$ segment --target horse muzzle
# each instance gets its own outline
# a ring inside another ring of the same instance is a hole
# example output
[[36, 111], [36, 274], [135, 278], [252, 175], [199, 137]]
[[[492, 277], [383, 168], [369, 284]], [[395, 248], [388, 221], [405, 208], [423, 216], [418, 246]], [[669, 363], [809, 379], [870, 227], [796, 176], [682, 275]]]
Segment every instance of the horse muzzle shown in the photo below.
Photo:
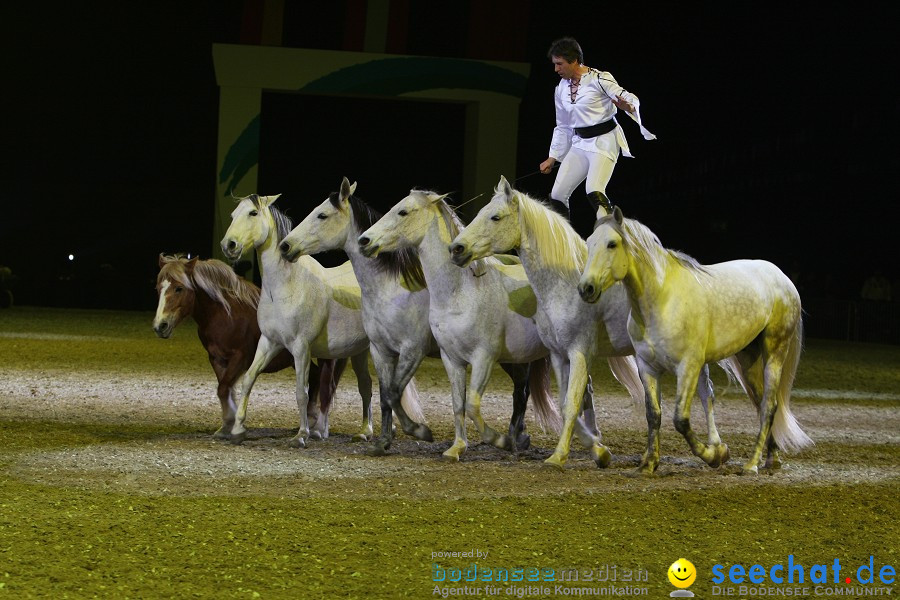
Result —
[[365, 236], [358, 237], [358, 243], [361, 253], [368, 258], [376, 257], [381, 247], [377, 244], [373, 244], [371, 239]]
[[171, 335], [174, 329], [174, 325], [167, 321], [163, 321], [162, 323], [154, 324], [153, 329], [158, 337], [164, 339], [168, 339]]
[[473, 254], [462, 244], [456, 243], [449, 246], [450, 259], [457, 267], [466, 267], [472, 260]]
[[279, 250], [283, 258], [287, 261], [292, 263], [296, 262], [301, 254], [300, 250], [296, 248], [292, 248], [292, 246], [286, 242], [282, 242], [279, 247]]
[[230, 260], [234, 261], [240, 258], [243, 253], [243, 245], [232, 239], [223, 239], [221, 243], [221, 248], [225, 256]]
[[601, 291], [599, 287], [591, 283], [582, 281], [578, 285], [577, 287], [579, 294], [584, 301], [592, 304], [597, 302], [601, 295]]

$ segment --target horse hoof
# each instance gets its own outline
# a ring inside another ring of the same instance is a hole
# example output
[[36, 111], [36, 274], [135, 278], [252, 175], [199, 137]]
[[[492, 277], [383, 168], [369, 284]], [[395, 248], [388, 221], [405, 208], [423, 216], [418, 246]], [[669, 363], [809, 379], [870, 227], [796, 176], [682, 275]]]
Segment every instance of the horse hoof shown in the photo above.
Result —
[[414, 428], [411, 435], [417, 439], [423, 441], [429, 442], [433, 442], [433, 436], [430, 428], [423, 424], [421, 424]]
[[611, 462], [612, 456], [607, 447], [601, 445], [592, 449], [593, 460], [599, 468], [607, 468]]
[[353, 435], [351, 439], [352, 442], [367, 442], [368, 438], [365, 434], [361, 433], [356, 433], [358, 434]]
[[212, 438], [219, 440], [230, 440], [231, 436], [229, 431], [223, 428], [218, 430], [213, 434]]
[[555, 453], [548, 458], [544, 462], [544, 464], [553, 467], [557, 468], [559, 470], [564, 470], [564, 461], [559, 458]]
[[377, 443], [368, 447], [365, 453], [369, 456], [378, 457], [387, 456], [387, 450], [391, 444], [382, 445], [381, 443]]
[[289, 442], [289, 447], [294, 448], [306, 448], [306, 441], [302, 438], [294, 437]]
[[522, 434], [518, 436], [516, 441], [517, 451], [523, 451], [530, 449], [530, 435], [526, 434]]
[[758, 475], [758, 467], [755, 465], [749, 466], [751, 465], [745, 465], [742, 470], [742, 475]]
[[452, 462], [457, 462], [461, 459], [458, 454], [452, 453], [449, 450], [442, 453], [442, 458], [447, 461]]
[[710, 466], [718, 467], [727, 464], [730, 458], [730, 454], [728, 446], [725, 444], [721, 444], [716, 447], [716, 464]]
[[244, 431], [239, 433], [230, 435], [230, 438], [227, 438], [230, 443], [234, 445], [241, 445], [246, 438], [248, 432]]
[[651, 476], [655, 475], [656, 467], [655, 465], [645, 464], [640, 466], [636, 469], [635, 473], [640, 476]]

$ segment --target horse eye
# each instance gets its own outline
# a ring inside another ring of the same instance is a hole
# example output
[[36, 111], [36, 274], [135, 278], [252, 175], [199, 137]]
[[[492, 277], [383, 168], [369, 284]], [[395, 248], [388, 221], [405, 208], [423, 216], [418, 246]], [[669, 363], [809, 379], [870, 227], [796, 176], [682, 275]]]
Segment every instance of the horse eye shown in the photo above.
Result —
[[321, 220], [325, 220], [328, 218], [326, 214], [324, 213], [319, 213], [317, 216], [317, 218]]
[[398, 211], [398, 215], [404, 217], [408, 215], [408, 213], [405, 209], [403, 210]]
[[609, 249], [613, 249], [617, 247], [617, 245], [616, 241], [610, 241], [609, 243], [608, 241], [607, 248]]
[[501, 220], [501, 217], [497, 215], [495, 215], [491, 217], [491, 220], [496, 222]]

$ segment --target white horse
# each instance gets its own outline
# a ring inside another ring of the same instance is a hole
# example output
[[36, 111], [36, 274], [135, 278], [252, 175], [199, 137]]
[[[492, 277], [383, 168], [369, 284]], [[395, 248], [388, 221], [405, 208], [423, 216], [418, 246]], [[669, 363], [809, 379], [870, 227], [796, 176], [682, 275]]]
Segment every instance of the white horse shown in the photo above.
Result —
[[802, 347], [802, 321], [800, 297], [791, 280], [773, 264], [760, 260], [738, 260], [704, 266], [685, 254], [664, 248], [655, 235], [639, 222], [625, 218], [617, 207], [611, 215], [600, 218], [588, 241], [589, 259], [578, 287], [584, 301], [595, 302], [618, 281], [624, 282], [632, 309], [628, 330], [636, 350], [641, 377], [646, 391], [648, 423], [648, 445], [642, 467], [651, 473], [658, 465], [660, 415], [658, 378], [666, 371], [677, 375], [676, 428], [685, 437], [693, 453], [709, 464], [721, 462], [721, 448], [702, 444], [690, 428], [690, 404], [702, 365], [716, 360], [730, 371], [757, 405], [760, 423], [755, 449], [743, 471], [756, 474], [763, 451], [768, 448], [767, 468], [781, 466], [777, 450], [795, 451], [813, 443], [790, 412], [789, 399]]
[[310, 434], [307, 413], [309, 363], [311, 355], [320, 358], [349, 358], [357, 378], [363, 407], [363, 427], [353, 439], [368, 439], [373, 433], [370, 404], [372, 393], [372, 383], [368, 368], [369, 341], [362, 324], [361, 292], [349, 263], [328, 270], [311, 257], [306, 257], [293, 264], [283, 261], [277, 246], [291, 228], [291, 221], [272, 204], [279, 196], [259, 196], [254, 194], [240, 200], [231, 215], [232, 221], [221, 242], [222, 251], [230, 260], [237, 260], [248, 250], [255, 248], [261, 271], [262, 286], [257, 314], [261, 335], [252, 364], [240, 381], [240, 400], [231, 439], [239, 444], [246, 435], [244, 423], [249, 395], [258, 376], [269, 362], [284, 348], [293, 354], [296, 372], [296, 395], [300, 424], [298, 432], [290, 441], [291, 447], [305, 447], [309, 437], [318, 438], [328, 436], [327, 421], [323, 420], [323, 427]]
[[[450, 261], [447, 246], [462, 228], [461, 222], [442, 196], [433, 192], [414, 190], [358, 238], [363, 255], [374, 257], [382, 252], [411, 247], [417, 248], [430, 295], [429, 319], [451, 386], [455, 426], [455, 441], [443, 456], [455, 461], [466, 448], [465, 414], [469, 414], [483, 440], [503, 448], [509, 443], [484, 423], [480, 410], [482, 396], [495, 363], [546, 363], [548, 351], [541, 341], [534, 323], [536, 300], [521, 265], [504, 265], [496, 257], [480, 261], [473, 270], [456, 268]], [[549, 398], [549, 377], [546, 377], [541, 390], [531, 389], [538, 418], [558, 429], [558, 416], [552, 403], [544, 405], [537, 398]], [[469, 364], [471, 369], [470, 394], [466, 395], [466, 371]], [[594, 448], [595, 458], [601, 454], [600, 449]]]
[[[370, 210], [353, 194], [357, 186], [344, 177], [339, 193], [333, 194], [315, 209], [280, 242], [279, 251], [288, 262], [295, 262], [304, 256], [341, 248], [347, 253], [361, 289], [362, 317], [379, 382], [382, 422], [381, 436], [371, 451], [381, 455], [390, 447], [393, 433], [392, 411], [396, 413], [404, 431], [421, 440], [432, 441], [432, 433], [428, 427], [411, 419], [402, 406], [401, 397], [404, 393], [416, 394], [413, 376], [426, 355], [438, 352], [428, 322], [428, 295], [418, 259], [411, 250], [385, 254], [375, 261], [362, 257], [357, 242], [359, 222], [371, 223]], [[420, 420], [425, 419], [420, 413], [413, 416]]]
[[[437, 358], [440, 353], [429, 323], [429, 295], [417, 251], [413, 248], [381, 253], [374, 259], [365, 258], [360, 251], [356, 238], [382, 216], [355, 195], [356, 186], [344, 177], [339, 192], [331, 194], [282, 240], [280, 250], [287, 260], [294, 261], [302, 255], [341, 249], [348, 254], [362, 291], [363, 321], [370, 340], [373, 359], [378, 376], [382, 411], [382, 422], [390, 424], [391, 410], [396, 411], [404, 431], [414, 436], [431, 442], [431, 433], [425, 425], [420, 425], [408, 419], [398, 403], [399, 392], [410, 381], [425, 356]], [[528, 398], [529, 377], [534, 375], [531, 386], [540, 390], [540, 369], [531, 370], [528, 366], [500, 364], [514, 382], [514, 406], [509, 435], [515, 449], [528, 448], [529, 437], [524, 430], [524, 415]], [[382, 454], [390, 447], [392, 430], [383, 426], [381, 437], [370, 450], [374, 454]]]
[[[561, 468], [567, 459], [575, 418], [585, 392], [590, 393], [590, 375], [592, 364], [597, 357], [605, 357], [616, 379], [624, 385], [635, 402], [643, 407], [644, 393], [633, 355], [634, 349], [626, 329], [630, 307], [624, 286], [615, 285], [595, 304], [586, 306], [579, 296], [577, 285], [587, 257], [587, 245], [566, 219], [542, 203], [511, 187], [502, 175], [492, 199], [449, 247], [453, 263], [462, 266], [495, 253], [516, 249], [538, 301], [536, 321], [543, 342], [550, 350], [559, 386], [565, 421], [557, 449], [546, 462]], [[699, 390], [707, 418], [711, 443], [720, 443], [714, 422], [712, 388], [708, 375], [708, 367], [704, 366], [700, 374], [704, 381]]]

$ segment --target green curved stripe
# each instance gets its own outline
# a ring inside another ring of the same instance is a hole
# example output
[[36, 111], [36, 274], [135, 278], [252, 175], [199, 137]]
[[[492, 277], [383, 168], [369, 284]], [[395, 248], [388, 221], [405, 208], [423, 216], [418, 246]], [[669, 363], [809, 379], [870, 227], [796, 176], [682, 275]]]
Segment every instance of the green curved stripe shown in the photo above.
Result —
[[260, 115], [256, 115], [247, 125], [229, 149], [225, 157], [219, 176], [219, 183], [229, 182], [225, 191], [226, 195], [231, 193], [240, 181], [258, 161], [259, 151], [260, 125]]
[[319, 93], [361, 93], [394, 96], [415, 91], [439, 88], [460, 88], [495, 92], [520, 98], [524, 96], [527, 80], [525, 76], [497, 66], [469, 60], [415, 57], [398, 57], [376, 60], [340, 69], [311, 82], [299, 89], [303, 91]]

